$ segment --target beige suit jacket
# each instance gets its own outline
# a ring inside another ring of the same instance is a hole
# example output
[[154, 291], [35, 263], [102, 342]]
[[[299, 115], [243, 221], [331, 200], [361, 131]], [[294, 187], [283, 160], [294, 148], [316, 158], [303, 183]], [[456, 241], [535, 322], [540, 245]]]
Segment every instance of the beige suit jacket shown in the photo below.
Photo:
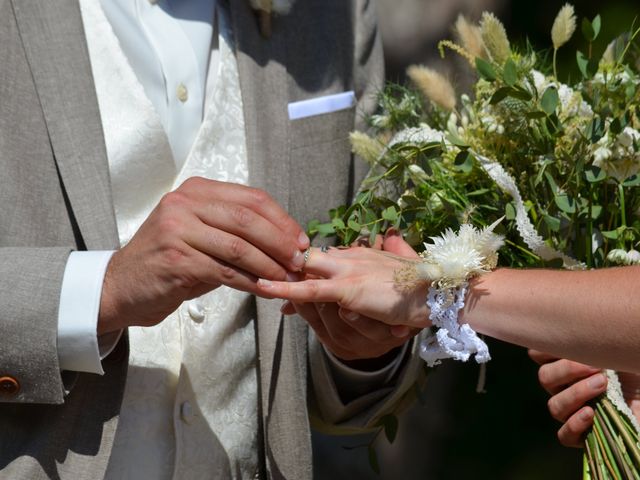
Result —
[[[125, 338], [104, 362], [105, 376], [59, 371], [57, 348], [57, 313], [62, 277], [70, 250], [117, 249], [118, 241], [103, 134], [78, 3], [73, 0], [0, 0], [0, 479], [96, 479], [103, 478], [117, 425], [127, 369], [128, 347]], [[290, 15], [274, 18], [272, 38], [262, 38], [247, 0], [230, 0], [243, 98], [251, 185], [265, 189], [301, 223], [324, 216], [328, 208], [350, 200], [365, 168], [354, 161], [349, 151], [348, 134], [374, 103], [374, 96], [382, 81], [381, 45], [375, 26], [374, 3], [367, 0], [298, 0]], [[420, 369], [415, 359], [408, 360], [395, 386], [344, 403], [334, 385], [321, 350], [302, 320], [282, 321], [278, 302], [256, 299], [262, 447], [263, 476], [298, 480], [312, 478], [308, 402], [317, 415], [318, 423], [352, 431], [372, 427], [380, 416], [398, 406]], [[354, 89], [359, 100], [357, 108], [294, 121], [287, 119], [288, 102]], [[228, 468], [221, 464], [220, 478], [229, 477]], [[314, 375], [307, 383], [309, 364]]]

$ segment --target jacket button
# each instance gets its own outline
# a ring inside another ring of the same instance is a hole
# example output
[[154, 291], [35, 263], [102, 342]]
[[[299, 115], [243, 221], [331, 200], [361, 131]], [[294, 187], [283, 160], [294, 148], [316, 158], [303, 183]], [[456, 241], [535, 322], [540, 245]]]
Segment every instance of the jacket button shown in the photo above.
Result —
[[20, 390], [20, 385], [18, 381], [14, 378], [9, 376], [2, 376], [0, 379], [0, 395], [5, 396], [15, 396]]

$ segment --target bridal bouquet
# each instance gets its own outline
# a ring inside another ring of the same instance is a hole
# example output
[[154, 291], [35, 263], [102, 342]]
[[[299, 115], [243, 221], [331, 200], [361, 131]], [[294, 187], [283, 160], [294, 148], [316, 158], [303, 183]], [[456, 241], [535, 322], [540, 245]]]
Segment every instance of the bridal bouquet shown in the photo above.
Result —
[[[600, 16], [580, 22], [585, 47], [575, 55], [577, 77], [569, 84], [561, 81], [566, 66], [557, 64], [557, 52], [571, 39], [577, 27], [573, 6], [563, 6], [551, 29], [552, 49], [541, 54], [529, 48], [517, 49], [511, 44], [499, 19], [485, 12], [477, 26], [460, 16], [455, 25], [456, 41], [443, 40], [439, 46], [442, 55], [447, 48], [466, 59], [477, 76], [472, 94], [457, 95], [447, 78], [427, 67], [410, 67], [408, 73], [413, 89], [391, 84], [379, 96], [379, 112], [368, 119], [374, 134], [352, 133], [353, 151], [371, 164], [371, 172], [352, 205], [333, 209], [329, 223], [311, 222], [311, 233], [337, 236], [347, 245], [363, 234], [374, 236], [391, 227], [404, 231], [405, 239], [420, 252], [426, 239], [466, 223], [485, 228], [505, 216], [496, 231], [504, 236], [506, 246], [500, 250], [500, 265], [512, 267], [537, 267], [578, 269], [640, 264], [640, 157], [640, 80], [638, 28], [622, 34], [608, 43], [598, 42], [601, 25]], [[596, 404], [594, 426], [585, 443], [584, 477], [596, 479], [640, 478], [640, 453], [637, 422], [625, 404], [614, 372], [609, 372], [609, 391]]]

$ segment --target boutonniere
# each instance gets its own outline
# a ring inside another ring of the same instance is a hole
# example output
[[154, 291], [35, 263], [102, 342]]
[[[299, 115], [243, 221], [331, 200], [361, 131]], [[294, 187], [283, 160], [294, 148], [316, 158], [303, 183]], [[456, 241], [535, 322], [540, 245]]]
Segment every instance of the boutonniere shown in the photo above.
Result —
[[258, 16], [259, 26], [261, 34], [266, 38], [271, 37], [272, 27], [271, 23], [273, 15], [284, 15], [289, 12], [295, 0], [250, 0], [251, 7], [255, 10]]

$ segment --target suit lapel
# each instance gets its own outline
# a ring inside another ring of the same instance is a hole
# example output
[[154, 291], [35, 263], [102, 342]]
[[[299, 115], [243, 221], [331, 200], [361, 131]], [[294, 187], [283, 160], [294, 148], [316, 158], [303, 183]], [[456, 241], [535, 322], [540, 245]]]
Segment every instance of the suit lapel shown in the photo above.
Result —
[[113, 209], [105, 145], [90, 64], [78, 2], [73, 0], [42, 1], [38, 0], [13, 0], [15, 15], [41, 104], [59, 174], [81, 234], [87, 249], [112, 249], [118, 245], [117, 230]]
[[[256, 18], [247, 1], [230, 0], [242, 94], [246, 131], [250, 185], [267, 190], [280, 205], [290, 208], [289, 124], [287, 106], [289, 100], [287, 64], [287, 44], [286, 29], [283, 24], [288, 17], [274, 18], [272, 36], [267, 39], [261, 36]], [[258, 328], [258, 349], [261, 402], [266, 444], [265, 453], [271, 478], [311, 478], [311, 453], [306, 402], [306, 329], [303, 323], [288, 319], [284, 321], [279, 310], [280, 302], [257, 298]]]
[[[286, 69], [283, 61], [273, 61], [278, 57], [282, 58], [285, 51], [283, 42], [285, 38], [276, 31], [268, 41], [260, 35], [256, 18], [247, 1], [231, 0], [230, 3], [241, 87], [245, 122], [250, 185], [268, 191], [278, 203], [288, 207], [289, 199], [288, 193], [287, 96], [286, 88], [287, 82]], [[272, 304], [258, 299], [258, 310], [260, 321], [259, 350], [263, 405], [268, 405], [268, 400], [276, 341], [279, 329], [280, 313]], [[265, 317], [271, 320], [265, 322]]]

